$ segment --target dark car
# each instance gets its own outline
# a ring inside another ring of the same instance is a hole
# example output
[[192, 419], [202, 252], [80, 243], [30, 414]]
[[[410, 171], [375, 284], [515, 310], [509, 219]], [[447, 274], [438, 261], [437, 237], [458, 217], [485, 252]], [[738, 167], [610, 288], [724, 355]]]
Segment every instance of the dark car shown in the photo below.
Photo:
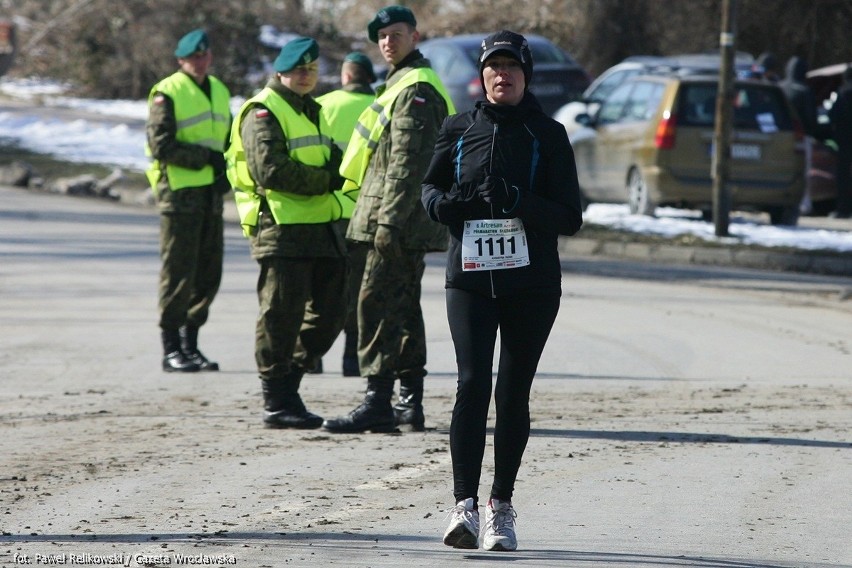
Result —
[[[482, 39], [489, 34], [483, 33], [429, 39], [421, 42], [418, 46], [423, 55], [428, 58], [447, 89], [458, 112], [472, 109], [476, 100], [485, 99], [480, 81], [478, 58]], [[590, 76], [569, 54], [544, 37], [533, 35], [526, 35], [535, 65], [530, 90], [536, 95], [546, 114], [551, 115], [565, 103], [579, 99], [590, 83]]]
[[833, 139], [834, 135], [829, 121], [828, 112], [836, 99], [837, 93], [842, 83], [842, 74], [851, 63], [844, 62], [812, 70], [807, 73], [807, 81], [813, 92], [818, 106], [818, 126], [816, 138], [812, 142], [807, 184], [808, 200], [803, 205], [803, 213], [811, 215], [827, 215], [836, 208], [837, 191], [836, 176], [837, 146]]

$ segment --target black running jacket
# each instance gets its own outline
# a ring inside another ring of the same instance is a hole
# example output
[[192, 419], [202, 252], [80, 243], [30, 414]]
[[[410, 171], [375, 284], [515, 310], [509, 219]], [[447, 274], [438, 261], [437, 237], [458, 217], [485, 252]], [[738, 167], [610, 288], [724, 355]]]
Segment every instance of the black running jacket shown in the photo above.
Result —
[[[573, 151], [563, 126], [543, 113], [533, 94], [527, 92], [519, 105], [495, 105], [481, 100], [472, 111], [446, 117], [435, 145], [435, 152], [422, 184], [422, 202], [430, 218], [448, 226], [450, 234], [445, 287], [464, 289], [495, 298], [522, 292], [545, 293], [561, 293], [561, 268], [558, 250], [558, 235], [574, 235], [582, 226], [582, 208]], [[531, 264], [516, 268], [482, 271], [462, 271], [461, 244], [464, 220], [476, 219], [514, 218], [522, 219], [527, 236]], [[477, 188], [489, 174], [503, 178], [509, 187], [518, 187], [518, 198], [505, 208], [485, 203], [477, 193]]]

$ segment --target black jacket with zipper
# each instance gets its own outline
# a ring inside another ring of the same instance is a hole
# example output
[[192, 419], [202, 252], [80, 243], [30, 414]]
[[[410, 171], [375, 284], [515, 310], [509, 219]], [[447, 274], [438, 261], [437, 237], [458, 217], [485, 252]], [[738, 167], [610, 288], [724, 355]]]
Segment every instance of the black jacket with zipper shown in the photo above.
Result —
[[[494, 297], [526, 292], [541, 293], [561, 293], [561, 269], [558, 251], [558, 235], [574, 235], [582, 226], [582, 210], [574, 156], [564, 127], [544, 114], [533, 94], [527, 92], [519, 105], [495, 105], [481, 100], [472, 111], [449, 116], [445, 119], [435, 146], [435, 152], [422, 184], [422, 202], [430, 218], [448, 226], [451, 236], [447, 262], [446, 287], [463, 289]], [[521, 218], [527, 236], [530, 264], [524, 267], [484, 271], [463, 271], [461, 264], [461, 243], [464, 220], [473, 219], [515, 218]], [[510, 190], [512, 199], [506, 210], [483, 201], [476, 192], [488, 174], [503, 178], [508, 186], [517, 186], [519, 198], [515, 201], [514, 190]]]

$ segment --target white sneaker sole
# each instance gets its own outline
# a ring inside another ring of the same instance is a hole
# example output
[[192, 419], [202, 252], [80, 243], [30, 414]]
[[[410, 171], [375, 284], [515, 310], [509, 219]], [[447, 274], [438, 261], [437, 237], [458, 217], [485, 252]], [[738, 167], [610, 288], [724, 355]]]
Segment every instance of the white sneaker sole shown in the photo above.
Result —
[[510, 546], [506, 546], [500, 542], [496, 542], [489, 546], [485, 546], [484, 549], [490, 551], [500, 551], [509, 552], [516, 551], [517, 546], [512, 547]]

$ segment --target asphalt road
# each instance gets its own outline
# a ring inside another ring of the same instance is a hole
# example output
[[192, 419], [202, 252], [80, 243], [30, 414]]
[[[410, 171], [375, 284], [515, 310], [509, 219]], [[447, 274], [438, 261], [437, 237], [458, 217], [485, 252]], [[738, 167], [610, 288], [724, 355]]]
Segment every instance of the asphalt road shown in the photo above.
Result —
[[[0, 566], [57, 564], [149, 566], [228, 563], [243, 566], [481, 566], [506, 563], [512, 566], [768, 568], [852, 567], [852, 310], [848, 278], [695, 266], [656, 265], [566, 255], [562, 308], [535, 383], [532, 403], [533, 431], [516, 489], [520, 549], [515, 553], [453, 550], [439, 543], [452, 499], [447, 434], [454, 392], [454, 357], [444, 314], [442, 257], [430, 255], [422, 292], [431, 360], [426, 397], [427, 431], [419, 434], [334, 436], [320, 431], [269, 431], [260, 426], [261, 399], [253, 361], [256, 267], [236, 226], [227, 226], [224, 283], [200, 338], [203, 351], [220, 362], [222, 372], [176, 376], [161, 372], [156, 307], [158, 217], [153, 209], [0, 187], [0, 534]], [[326, 374], [306, 378], [302, 393], [310, 409], [325, 416], [344, 414], [360, 400], [364, 382], [340, 376], [341, 339], [325, 359]], [[487, 458], [480, 493], [487, 495], [492, 467]]]

